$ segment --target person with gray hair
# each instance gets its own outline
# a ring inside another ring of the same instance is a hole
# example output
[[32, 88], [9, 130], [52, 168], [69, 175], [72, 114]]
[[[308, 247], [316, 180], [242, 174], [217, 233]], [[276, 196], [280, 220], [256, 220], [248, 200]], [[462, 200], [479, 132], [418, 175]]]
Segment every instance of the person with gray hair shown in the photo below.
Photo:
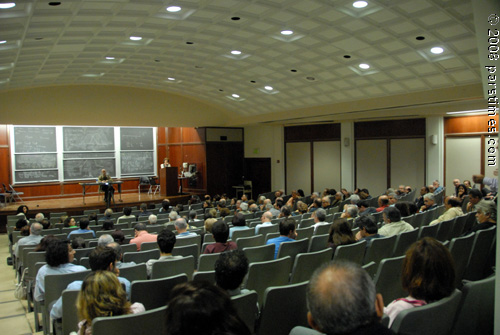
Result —
[[133, 262], [122, 262], [123, 256], [123, 252], [121, 247], [119, 243], [115, 242], [111, 242], [106, 245], [106, 246], [111, 248], [115, 251], [116, 255], [116, 267], [119, 269], [137, 265], [136, 264], [136, 263], [132, 261]]
[[179, 216], [177, 212], [173, 210], [169, 213], [169, 221], [172, 222], [173, 222], [179, 218]]
[[148, 219], [148, 223], [151, 225], [155, 225], [157, 223], [157, 219], [158, 220], [156, 215], [154, 214], [150, 214], [152, 215], [149, 215]]
[[[378, 322], [383, 314], [383, 299], [381, 295], [376, 293], [374, 282], [367, 272], [359, 266], [348, 262], [337, 261], [328, 263], [316, 270], [313, 275], [308, 286], [306, 299], [308, 308], [307, 319], [310, 326], [314, 329], [322, 333], [331, 335], [336, 334], [378, 334], [385, 335], [394, 333]], [[296, 333], [293, 329], [291, 334]]]
[[477, 231], [487, 229], [491, 227], [496, 225], [497, 213], [497, 206], [494, 201], [486, 200], [482, 200], [476, 204], [476, 211], [477, 209], [476, 218], [477, 223], [471, 227], [469, 231], [463, 234], [464, 236]]
[[104, 216], [99, 219], [98, 222], [102, 222], [106, 220], [112, 220], [112, 218], [113, 210], [111, 208], [107, 208], [104, 213]]
[[425, 211], [433, 209], [437, 207], [437, 203], [436, 205], [435, 200], [434, 194], [430, 193], [428, 193], [423, 196], [424, 205], [420, 208], [420, 212], [425, 212]]
[[156, 242], [157, 240], [157, 235], [148, 233], [146, 224], [139, 222], [141, 223], [137, 223], [134, 227], [134, 238], [130, 240], [130, 244], [136, 244], [137, 248], [137, 251], [141, 251], [141, 247], [142, 243], [147, 242]]
[[174, 223], [176, 231], [178, 232], [177, 237], [178, 239], [192, 236], [196, 236], [196, 233], [187, 231], [188, 226], [186, 220], [183, 218], [178, 218]]
[[241, 211], [240, 209], [239, 213], [244, 214], [251, 214], [251, 213], [248, 209], [248, 203], [244, 202], [241, 202], [240, 207]]
[[109, 234], [102, 234], [98, 239], [98, 246], [102, 246], [102, 247], [106, 246], [114, 241], [113, 237]]
[[43, 237], [41, 235], [43, 228], [42, 224], [37, 222], [31, 224], [30, 229], [30, 235], [22, 238], [18, 240], [16, 244], [13, 252], [15, 256], [19, 257], [19, 247], [22, 246], [31, 245], [35, 245], [39, 244]]
[[326, 221], [326, 214], [327, 216], [325, 209], [321, 208], [318, 208], [316, 211], [312, 212], [311, 217], [312, 218], [314, 219], [314, 225], [313, 225], [315, 232], [317, 228], [318, 227], [324, 225], [331, 225], [331, 223], [327, 222]]
[[35, 217], [36, 222], [41, 223], [42, 223], [42, 222], [44, 219], [44, 214], [42, 213], [37, 213]]
[[406, 222], [401, 219], [401, 212], [395, 207], [386, 207], [383, 212], [383, 218], [385, 223], [378, 231], [379, 234], [386, 237], [397, 235], [401, 233], [414, 230], [413, 226]]
[[351, 204], [352, 204], [356, 205], [361, 199], [358, 194], [352, 194], [349, 199]]

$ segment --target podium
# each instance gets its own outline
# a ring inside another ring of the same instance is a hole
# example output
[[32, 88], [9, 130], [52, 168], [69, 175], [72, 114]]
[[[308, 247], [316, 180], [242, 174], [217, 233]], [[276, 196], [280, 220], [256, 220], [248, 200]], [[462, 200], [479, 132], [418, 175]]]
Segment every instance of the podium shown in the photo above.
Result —
[[160, 188], [160, 195], [165, 196], [171, 196], [178, 195], [178, 167], [167, 167], [165, 168], [161, 168], [159, 172]]

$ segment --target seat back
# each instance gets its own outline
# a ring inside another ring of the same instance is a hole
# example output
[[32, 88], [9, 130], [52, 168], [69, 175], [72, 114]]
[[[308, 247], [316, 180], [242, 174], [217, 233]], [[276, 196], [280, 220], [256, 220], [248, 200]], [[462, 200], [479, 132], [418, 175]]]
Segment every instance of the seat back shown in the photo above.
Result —
[[463, 232], [468, 232], [476, 222], [476, 211], [472, 211], [474, 212], [469, 212], [467, 215], [467, 219], [464, 227]]
[[88, 256], [92, 250], [96, 249], [94, 248], [82, 248], [80, 249], [74, 249], [75, 253], [74, 257], [77, 262], [79, 263], [81, 258], [84, 257], [88, 257]]
[[314, 252], [322, 250], [328, 247], [327, 243], [329, 234], [323, 234], [321, 235], [315, 235], [311, 237], [309, 245], [308, 252]]
[[407, 293], [403, 288], [401, 282], [401, 278], [402, 266], [405, 256], [398, 256], [400, 257], [388, 258], [381, 260], [374, 278], [374, 282], [376, 287], [376, 292], [381, 293], [384, 300], [384, 305], [386, 306], [395, 299], [403, 297], [407, 295]]
[[449, 297], [440, 300], [426, 305], [401, 311], [396, 317], [391, 327], [394, 332], [398, 334], [413, 334], [417, 335], [424, 334], [449, 334], [453, 325], [454, 318], [458, 309], [460, 302], [462, 293], [456, 289]]
[[141, 245], [141, 251], [145, 251], [157, 249], [159, 248], [158, 245], [159, 244], [155, 241], [156, 242], [143, 242]]
[[276, 335], [288, 335], [293, 327], [298, 326], [308, 326], [307, 313], [306, 292], [308, 281], [300, 283], [287, 285], [279, 287], [268, 287], [264, 294], [264, 301], [260, 318], [259, 327], [256, 334], [263, 335], [271, 334]]
[[468, 215], [464, 213], [464, 215], [456, 217], [454, 224], [449, 236], [449, 240], [454, 239], [452, 238], [459, 237], [464, 232], [464, 228], [467, 220]]
[[475, 233], [474, 241], [472, 246], [471, 253], [468, 263], [467, 267], [464, 274], [464, 279], [473, 281], [482, 279], [489, 274], [487, 267], [488, 261], [488, 256], [490, 252], [496, 233], [496, 226], [494, 226], [484, 230], [480, 230]]
[[204, 281], [215, 284], [215, 270], [210, 270], [212, 271], [200, 271], [194, 272], [193, 277], [193, 281]]
[[397, 236], [396, 242], [394, 247], [392, 256], [397, 257], [405, 254], [410, 245], [417, 241], [419, 232], [418, 228], [407, 232], [399, 233]]
[[[271, 224], [273, 225], [268, 225], [259, 227], [258, 234], [260, 234], [264, 236], [266, 236], [266, 234], [275, 232], [279, 232], [279, 225], [275, 224]], [[234, 240], [234, 237], [233, 238]]]
[[25, 262], [24, 266], [28, 267], [27, 276], [29, 278], [24, 278], [27, 280], [29, 279], [34, 280], [36, 276], [36, 272], [35, 265], [36, 263], [45, 262], [46, 260], [45, 255], [45, 251], [41, 252], [29, 252], [26, 258], [26, 262]]
[[136, 280], [146, 280], [147, 278], [147, 267], [145, 263], [141, 263], [139, 264], [120, 268], [120, 277], [123, 277], [132, 282]]
[[215, 263], [219, 257], [221, 253], [215, 253], [211, 254], [203, 254], [199, 256], [198, 265], [198, 271], [210, 271], [214, 270]]
[[248, 229], [235, 230], [232, 232], [231, 239], [234, 240], [235, 240], [242, 237], [250, 237], [256, 235], [253, 233], [255, 233], [254, 229], [250, 229], [250, 228]]
[[79, 321], [78, 313], [76, 305], [78, 295], [81, 290], [64, 290], [62, 293], [62, 303], [63, 307], [62, 324], [62, 329], [63, 335], [68, 335], [72, 332], [78, 329], [78, 325]]
[[296, 255], [291, 274], [290, 280], [290, 284], [300, 283], [301, 282], [310, 280], [310, 278], [315, 270], [323, 264], [328, 262], [332, 259], [333, 253], [333, 248], [327, 248], [316, 252], [300, 253]]
[[92, 323], [92, 335], [107, 335], [128, 334], [161, 335], [165, 333], [165, 322], [163, 321], [166, 317], [166, 305], [152, 310], [147, 310], [143, 313], [122, 315], [121, 316], [101, 317], [95, 318]]
[[300, 240], [291, 242], [284, 242], [279, 245], [278, 253], [277, 258], [281, 258], [289, 256], [291, 258], [291, 262], [289, 272], [291, 272], [294, 260], [297, 254], [302, 253], [306, 253], [308, 248], [309, 242], [310, 241], [306, 238]]
[[419, 235], [418, 239], [422, 239], [424, 237], [429, 237], [436, 238], [439, 227], [439, 225], [437, 224], [435, 225], [422, 225], [419, 230]]
[[177, 246], [173, 248], [172, 253], [173, 256], [182, 256], [184, 257], [189, 256], [193, 256], [195, 262], [194, 266], [196, 269], [198, 260], [200, 254], [199, 251], [199, 245], [193, 244], [190, 245], [182, 246]]
[[394, 249], [395, 244], [397, 236], [393, 234], [393, 236], [372, 239], [370, 244], [367, 248], [365, 256], [363, 260], [363, 265], [373, 261], [377, 264], [384, 258], [390, 258]]
[[160, 257], [160, 253], [159, 249], [155, 249], [153, 250], [134, 252], [125, 252], [123, 255], [123, 262], [134, 262], [137, 264], [141, 263], [145, 263], [150, 259], [157, 259]]
[[134, 242], [133, 244], [125, 244], [121, 245], [122, 253], [129, 252], [137, 252], [137, 246]]
[[250, 330], [251, 334], [255, 333], [254, 332], [256, 320], [256, 315], [258, 315], [257, 300], [258, 302], [258, 295], [255, 291], [251, 291], [246, 293], [234, 296], [231, 297], [232, 302], [235, 309], [239, 317], [240, 317]]
[[454, 226], [455, 220], [456, 222], [456, 217], [449, 220], [443, 221], [439, 223], [438, 233], [437, 231], [436, 239], [440, 241], [445, 241], [450, 239], [450, 235]]
[[280, 286], [288, 284], [291, 264], [291, 258], [287, 256], [279, 259], [261, 262], [250, 263], [248, 273], [245, 284], [245, 288], [251, 290], [255, 290], [259, 296], [259, 305], [262, 305], [266, 288], [273, 286]]
[[241, 237], [236, 240], [233, 239], [237, 245], [240, 250], [247, 247], [253, 247], [257, 246], [264, 245], [265, 242], [263, 233], [255, 236], [247, 237]]
[[151, 279], [156, 279], [175, 276], [179, 274], [185, 274], [188, 276], [188, 280], [191, 280], [194, 270], [194, 265], [195, 261], [193, 256], [189, 256], [178, 259], [171, 259], [155, 262], [152, 267]]
[[[84, 239], [93, 239], [94, 237], [94, 233], [90, 232], [87, 232], [83, 233], [76, 233], [69, 235], [69, 238], [72, 240], [78, 237], [80, 237]], [[64, 227], [63, 229], [63, 234], [64, 232]], [[70, 229], [72, 229], [71, 227]]]
[[[306, 228], [311, 227], [314, 223], [314, 218], [310, 218], [310, 214], [308, 213], [307, 213], [303, 215], [302, 220], [299, 226], [301, 228]], [[309, 217], [307, 218], [306, 218], [303, 216], [307, 214], [309, 214]]]
[[410, 224], [415, 228], [421, 228], [419, 227], [423, 225], [423, 222], [425, 218], [425, 212], [421, 212], [414, 215], [413, 223]]
[[249, 263], [258, 262], [269, 261], [273, 259], [274, 259], [275, 250], [275, 246], [274, 244], [270, 244], [268, 245], [264, 245], [256, 247], [250, 247], [244, 248], [242, 249], [248, 259]]
[[314, 228], [312, 227], [308, 227], [306, 228], [298, 228], [296, 229], [297, 237], [298, 239], [302, 239], [307, 238], [309, 241], [314, 234]]
[[449, 246], [449, 250], [454, 260], [455, 264], [455, 284], [458, 289], [462, 286], [462, 279], [465, 273], [466, 268], [469, 260], [475, 236], [473, 233], [466, 236], [452, 239]]
[[363, 262], [363, 258], [365, 254], [366, 246], [367, 241], [363, 240], [356, 243], [351, 244], [347, 245], [342, 245], [337, 247], [334, 254], [333, 260], [343, 260], [352, 262], [362, 266]]
[[195, 244], [200, 248], [201, 246], [201, 235], [197, 235], [195, 236], [191, 236], [187, 237], [179, 238], [176, 239], [175, 247], [185, 246]]
[[188, 278], [186, 274], [180, 274], [175, 276], [157, 279], [143, 280], [136, 280], [131, 283], [131, 302], [139, 302], [143, 304], [146, 310], [150, 310], [156, 308], [164, 306], [167, 304], [171, 290], [178, 284], [187, 282]]
[[331, 224], [323, 224], [325, 225], [320, 225], [316, 227], [314, 231], [314, 235], [319, 235], [328, 234], [331, 226]]

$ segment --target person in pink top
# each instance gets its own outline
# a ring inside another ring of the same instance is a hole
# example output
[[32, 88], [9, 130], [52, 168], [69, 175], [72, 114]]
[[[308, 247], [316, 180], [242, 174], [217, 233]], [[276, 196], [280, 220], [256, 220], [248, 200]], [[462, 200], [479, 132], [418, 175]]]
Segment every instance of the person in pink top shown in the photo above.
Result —
[[151, 234], [147, 232], [146, 228], [146, 224], [142, 223], [137, 223], [134, 227], [134, 231], [135, 237], [130, 242], [130, 244], [134, 244], [134, 242], [137, 246], [137, 251], [141, 251], [141, 244], [144, 242], [156, 242], [157, 240], [157, 235]]

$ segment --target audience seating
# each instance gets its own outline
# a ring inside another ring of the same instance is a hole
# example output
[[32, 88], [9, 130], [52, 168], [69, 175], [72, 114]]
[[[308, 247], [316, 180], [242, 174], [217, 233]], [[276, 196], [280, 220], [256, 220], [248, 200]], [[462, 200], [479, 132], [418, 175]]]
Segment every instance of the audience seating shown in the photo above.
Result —
[[192, 281], [207, 281], [207, 282], [215, 284], [215, 270], [210, 270], [212, 271], [198, 271], [194, 272]]
[[268, 244], [270, 245], [265, 245], [254, 247], [248, 247], [241, 249], [245, 254], [248, 259], [249, 263], [258, 262], [269, 261], [274, 259], [275, 249], [275, 245], [273, 244]]
[[221, 253], [213, 253], [211, 254], [202, 254], [199, 256], [198, 265], [197, 267], [198, 271], [210, 271], [214, 270], [215, 263], [219, 257]]
[[333, 253], [333, 248], [327, 248], [316, 252], [300, 253], [296, 255], [291, 274], [290, 280], [290, 284], [298, 283], [309, 280], [315, 270], [323, 264], [328, 262], [332, 259]]
[[418, 237], [419, 231], [418, 229], [414, 229], [414, 230], [398, 234], [392, 255], [393, 257], [397, 257], [405, 254], [410, 245], [417, 241]]
[[[312, 218], [305, 218], [303, 217], [299, 226], [300, 228], [304, 228], [311, 227], [314, 223], [314, 219]], [[305, 213], [304, 215], [306, 215]]]
[[453, 238], [461, 236], [464, 231], [465, 226], [468, 216], [469, 215], [465, 214], [464, 215], [457, 217], [454, 223], [454, 225], [451, 232], [450, 233], [449, 240], [453, 239]]
[[146, 280], [147, 278], [147, 268], [145, 263], [141, 263], [135, 265], [123, 267], [119, 269], [120, 271], [120, 277], [123, 277], [132, 282], [136, 280]]
[[197, 235], [195, 236], [191, 236], [187, 237], [179, 238], [176, 239], [175, 247], [185, 246], [195, 244], [200, 248], [201, 246], [201, 235]]
[[147, 262], [150, 259], [157, 259], [160, 257], [160, 253], [159, 249], [155, 249], [153, 250], [134, 252], [125, 252], [123, 255], [123, 262], [135, 262], [136, 264], [143, 263]]
[[377, 293], [381, 293], [383, 297], [385, 306], [397, 298], [405, 297], [408, 293], [402, 288], [401, 280], [402, 266], [405, 256], [398, 256], [400, 257], [381, 259], [377, 272], [374, 278]]
[[62, 332], [62, 335], [70, 335], [71, 332], [78, 330], [78, 324], [80, 320], [77, 310], [76, 304], [78, 295], [79, 295], [80, 290], [64, 290], [62, 293], [62, 297], [63, 311], [61, 328]]
[[429, 237], [436, 238], [438, 232], [439, 226], [438, 224], [434, 225], [427, 225], [421, 226], [419, 230], [419, 234], [418, 238], [419, 240], [425, 237]]
[[195, 261], [193, 256], [189, 256], [179, 259], [173, 259], [160, 261], [153, 263], [151, 277], [151, 279], [156, 279], [175, 276], [179, 274], [186, 274], [189, 280], [191, 280], [194, 270], [194, 265]]
[[[260, 234], [264, 236], [266, 236], [266, 234], [271, 233], [279, 232], [279, 225], [273, 224], [271, 225], [263, 226], [259, 227], [258, 234]], [[234, 235], [233, 238], [234, 240]]]
[[335, 251], [333, 258], [333, 260], [343, 260], [352, 262], [360, 265], [363, 264], [363, 259], [365, 254], [366, 246], [367, 241], [363, 240], [352, 244], [338, 246]]
[[456, 272], [455, 281], [455, 286], [459, 289], [462, 285], [462, 279], [465, 273], [466, 268], [469, 260], [475, 236], [473, 233], [469, 234], [469, 235], [452, 239], [449, 246], [449, 250], [454, 260], [455, 264], [455, 274]]
[[370, 263], [368, 262], [374, 261], [377, 265], [382, 259], [391, 257], [393, 252], [397, 236], [393, 234], [393, 236], [372, 239], [370, 245], [368, 245], [363, 261], [363, 264]]
[[148, 310], [142, 313], [107, 317], [99, 317], [93, 320], [92, 325], [92, 335], [107, 335], [130, 334], [164, 335], [165, 329], [166, 305], [152, 310]]
[[264, 245], [265, 241], [264, 240], [264, 235], [261, 234], [249, 237], [242, 237], [238, 238], [235, 242], [240, 250], [247, 247], [252, 247], [257, 246]]
[[289, 272], [291, 272], [296, 255], [300, 253], [306, 253], [308, 248], [309, 242], [310, 241], [306, 238], [291, 242], [284, 242], [280, 244], [278, 251], [277, 258], [283, 258], [288, 256], [291, 258], [291, 262]]
[[331, 226], [331, 224], [323, 224], [325, 225], [320, 225], [315, 228], [314, 231], [314, 235], [321, 235], [328, 234]]
[[235, 240], [242, 237], [251, 237], [255, 235], [255, 233], [254, 229], [253, 229], [247, 228], [249, 229], [236, 230], [232, 232], [231, 240]]
[[267, 240], [281, 236], [280, 235], [280, 233], [278, 232], [274, 232], [276, 233], [270, 233], [266, 234], [265, 240], [267, 241]]
[[314, 252], [322, 250], [328, 247], [327, 243], [329, 234], [323, 234], [321, 235], [315, 235], [311, 237], [309, 245], [308, 252]]
[[454, 226], [455, 220], [456, 222], [456, 217], [449, 220], [443, 221], [438, 224], [439, 226], [438, 231], [436, 237], [437, 240], [442, 241], [451, 240], [450, 236]]
[[463, 233], [468, 232], [476, 222], [476, 211], [475, 211], [467, 214], [467, 218], [463, 231]]
[[189, 256], [193, 256], [193, 257], [195, 261], [194, 267], [193, 269], [197, 267], [197, 264], [200, 253], [199, 252], [199, 245], [193, 244], [189, 245], [183, 246], [175, 246], [172, 251], [172, 255], [177, 256], [182, 256], [184, 257]]
[[187, 282], [188, 278], [186, 274], [179, 274], [179, 275], [157, 279], [143, 280], [134, 280], [131, 284], [131, 298], [130, 300], [132, 303], [139, 302], [143, 304], [147, 310], [149, 310], [164, 306], [167, 304], [171, 290], [178, 284]]
[[239, 317], [242, 319], [249, 329], [251, 334], [254, 334], [256, 320], [259, 313], [257, 306], [258, 295], [255, 291], [251, 291], [246, 293], [230, 297], [234, 306]]
[[487, 269], [489, 253], [496, 235], [496, 226], [483, 230], [480, 230], [475, 233], [475, 235], [472, 247], [471, 252], [466, 269], [464, 273], [464, 279], [473, 281], [482, 279], [491, 272]]
[[314, 234], [314, 228], [312, 227], [308, 227], [306, 228], [298, 228], [296, 229], [297, 237], [298, 239], [302, 239], [307, 238], [309, 241]]
[[158, 244], [155, 240], [154, 242], [143, 242], [141, 245], [141, 251], [145, 251], [157, 249], [159, 248]]

